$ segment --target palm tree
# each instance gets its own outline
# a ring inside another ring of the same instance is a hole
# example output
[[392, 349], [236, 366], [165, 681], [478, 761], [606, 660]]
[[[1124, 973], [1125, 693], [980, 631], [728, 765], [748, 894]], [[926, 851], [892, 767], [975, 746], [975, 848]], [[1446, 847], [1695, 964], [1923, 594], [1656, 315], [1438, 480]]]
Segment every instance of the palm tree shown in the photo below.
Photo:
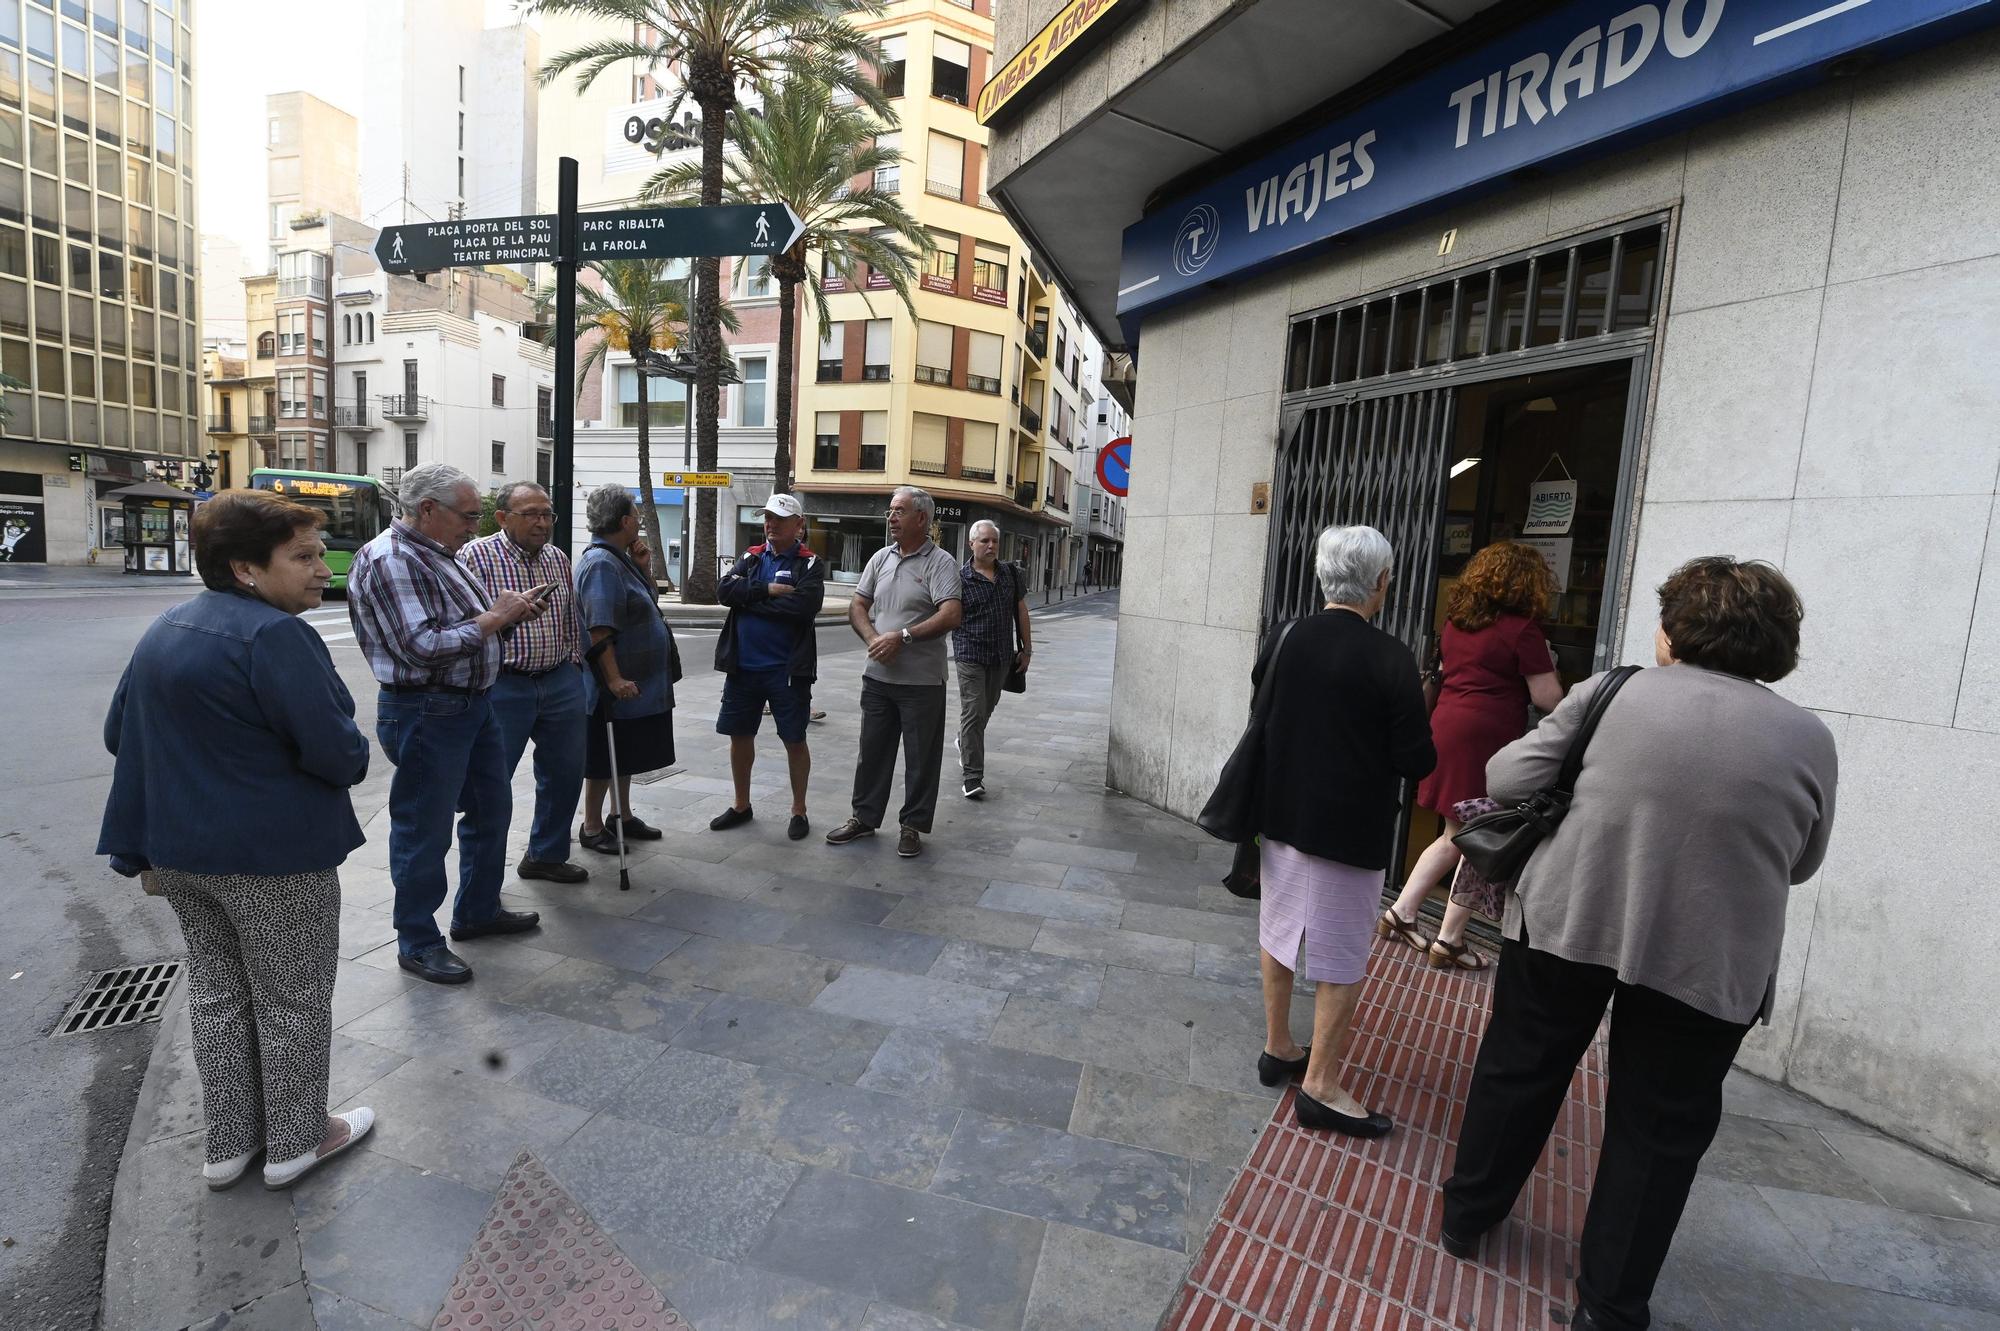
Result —
[[[579, 330], [595, 326], [600, 335], [593, 339], [577, 367], [579, 381], [595, 366], [605, 367], [610, 351], [628, 351], [638, 363], [651, 353], [671, 351], [683, 343], [688, 315], [688, 283], [670, 274], [675, 261], [659, 259], [593, 261], [582, 266], [596, 280], [577, 284], [576, 328], [562, 329], [550, 324], [543, 341], [552, 346], [557, 338], [576, 340]], [[653, 492], [657, 482], [651, 458], [647, 375], [637, 372], [637, 444], [639, 489], [645, 530], [656, 556], [655, 569], [664, 574], [667, 550]], [[551, 319], [555, 293], [551, 290], [537, 292], [537, 302]], [[738, 322], [725, 305], [717, 310], [720, 323], [733, 331]], [[692, 565], [684, 557], [683, 576]]]
[[[770, 271], [778, 286], [780, 316], [776, 394], [776, 489], [789, 491], [793, 477], [797, 296], [801, 285], [811, 294], [819, 322], [829, 318], [821, 269], [807, 262], [809, 250], [824, 256], [827, 266], [852, 289], [862, 289], [857, 272], [863, 264], [886, 277], [914, 318], [912, 284], [919, 274], [915, 256], [935, 248], [929, 234], [894, 196], [872, 187], [873, 173], [900, 160], [899, 153], [876, 146], [875, 138], [889, 128], [853, 104], [841, 104], [824, 83], [798, 78], [766, 94], [764, 116], [737, 116], [732, 130], [737, 149], [725, 165], [724, 197], [730, 201], [784, 203], [804, 220], [800, 237], [788, 250], [771, 258]], [[662, 168], [645, 186], [641, 198], [692, 201], [701, 167], [689, 162]], [[856, 177], [869, 178], [871, 185], [853, 189]], [[910, 242], [911, 250], [894, 243], [893, 236]]]
[[[880, 113], [888, 110], [887, 100], [868, 72], [881, 60], [878, 45], [853, 27], [853, 20], [882, 13], [885, 0], [529, 0], [528, 11], [596, 19], [617, 25], [620, 35], [589, 42], [550, 58], [539, 74], [545, 85], [572, 71], [580, 93], [608, 70], [632, 62], [649, 71], [678, 66], [682, 80], [667, 111], [669, 120], [678, 114], [682, 100], [692, 98], [700, 112], [700, 205], [713, 206], [722, 202], [726, 125], [743, 91], [806, 77], [849, 91]], [[719, 258], [697, 259], [688, 343], [698, 372], [695, 397], [697, 458], [705, 471], [716, 467], [723, 346], [720, 321]], [[715, 598], [715, 520], [713, 504], [703, 503], [694, 525], [685, 599], [707, 603]]]

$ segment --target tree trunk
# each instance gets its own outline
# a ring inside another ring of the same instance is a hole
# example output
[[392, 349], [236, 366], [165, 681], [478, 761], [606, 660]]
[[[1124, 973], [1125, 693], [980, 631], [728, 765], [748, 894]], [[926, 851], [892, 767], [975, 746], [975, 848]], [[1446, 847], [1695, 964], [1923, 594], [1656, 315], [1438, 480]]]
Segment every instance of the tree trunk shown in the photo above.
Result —
[[[724, 351], [720, 325], [719, 257], [697, 258], [693, 272], [696, 284], [690, 329], [697, 372], [695, 388], [695, 445], [698, 470], [715, 471], [719, 463], [719, 375]], [[702, 159], [700, 205], [715, 206], [722, 202], [726, 120], [734, 100], [734, 90], [719, 60], [698, 54], [691, 64], [690, 88], [701, 111], [700, 140]], [[693, 526], [690, 557], [684, 562], [683, 601], [709, 605], [715, 602], [717, 541], [715, 491], [702, 489]]]
[[643, 532], [653, 548], [653, 570], [655, 583], [668, 576], [667, 547], [663, 539], [656, 503], [650, 445], [647, 377], [642, 373], [637, 373], [638, 416], [637, 445], [640, 498]]
[[774, 419], [776, 438], [774, 456], [775, 490], [782, 493], [792, 490], [794, 468], [793, 445], [798, 433], [794, 422], [796, 358], [795, 356], [797, 280], [781, 274], [778, 279], [780, 320], [775, 379], [775, 406]]

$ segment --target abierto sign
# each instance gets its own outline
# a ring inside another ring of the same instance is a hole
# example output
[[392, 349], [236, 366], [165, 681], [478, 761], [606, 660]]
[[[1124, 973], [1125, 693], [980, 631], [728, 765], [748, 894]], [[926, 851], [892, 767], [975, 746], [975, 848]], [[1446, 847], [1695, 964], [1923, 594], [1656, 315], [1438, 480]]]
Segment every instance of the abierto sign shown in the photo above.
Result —
[[1082, 51], [1078, 41], [1115, 11], [1133, 12], [1139, 7], [1139, 0], [1071, 0], [1014, 56], [988, 79], [976, 99], [975, 111], [980, 124], [988, 123], [1006, 104], [1039, 77], [1066, 66]]

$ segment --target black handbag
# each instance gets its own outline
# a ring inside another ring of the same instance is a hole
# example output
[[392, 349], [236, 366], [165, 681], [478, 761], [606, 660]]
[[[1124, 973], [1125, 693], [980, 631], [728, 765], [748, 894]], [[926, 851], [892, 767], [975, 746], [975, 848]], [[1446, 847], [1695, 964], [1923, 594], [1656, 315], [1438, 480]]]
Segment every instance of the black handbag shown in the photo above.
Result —
[[1627, 666], [1611, 671], [1595, 693], [1553, 783], [1512, 806], [1476, 817], [1465, 823], [1452, 842], [1475, 871], [1492, 883], [1510, 889], [1517, 881], [1537, 846], [1554, 832], [1569, 810], [1584, 754], [1598, 724], [1614, 696], [1641, 667]]
[[1280, 627], [1267, 669], [1253, 698], [1250, 721], [1220, 773], [1215, 789], [1196, 820], [1201, 828], [1221, 840], [1239, 843], [1248, 842], [1260, 834], [1263, 758], [1263, 736], [1273, 681], [1285, 639], [1296, 621], [1288, 621]]
[[[1027, 685], [1027, 674], [1025, 668], [1011, 667], [1003, 682], [1002, 689], [1006, 692], [1019, 694], [1025, 693]], [[1018, 572], [1008, 565], [1012, 578], [1013, 604], [1017, 606], [1024, 594], [1019, 578]]]

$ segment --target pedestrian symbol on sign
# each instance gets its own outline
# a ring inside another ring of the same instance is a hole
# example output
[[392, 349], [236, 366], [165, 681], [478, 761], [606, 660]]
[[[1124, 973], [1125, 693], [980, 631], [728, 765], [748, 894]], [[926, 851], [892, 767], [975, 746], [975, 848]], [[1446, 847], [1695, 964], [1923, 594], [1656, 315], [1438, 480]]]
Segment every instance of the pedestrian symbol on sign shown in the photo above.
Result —
[[392, 262], [401, 264], [404, 260], [403, 239], [399, 232], [393, 239], [391, 256]]
[[760, 211], [756, 217], [755, 226], [754, 244], [758, 246], [768, 246], [770, 242], [770, 228], [766, 213]]

